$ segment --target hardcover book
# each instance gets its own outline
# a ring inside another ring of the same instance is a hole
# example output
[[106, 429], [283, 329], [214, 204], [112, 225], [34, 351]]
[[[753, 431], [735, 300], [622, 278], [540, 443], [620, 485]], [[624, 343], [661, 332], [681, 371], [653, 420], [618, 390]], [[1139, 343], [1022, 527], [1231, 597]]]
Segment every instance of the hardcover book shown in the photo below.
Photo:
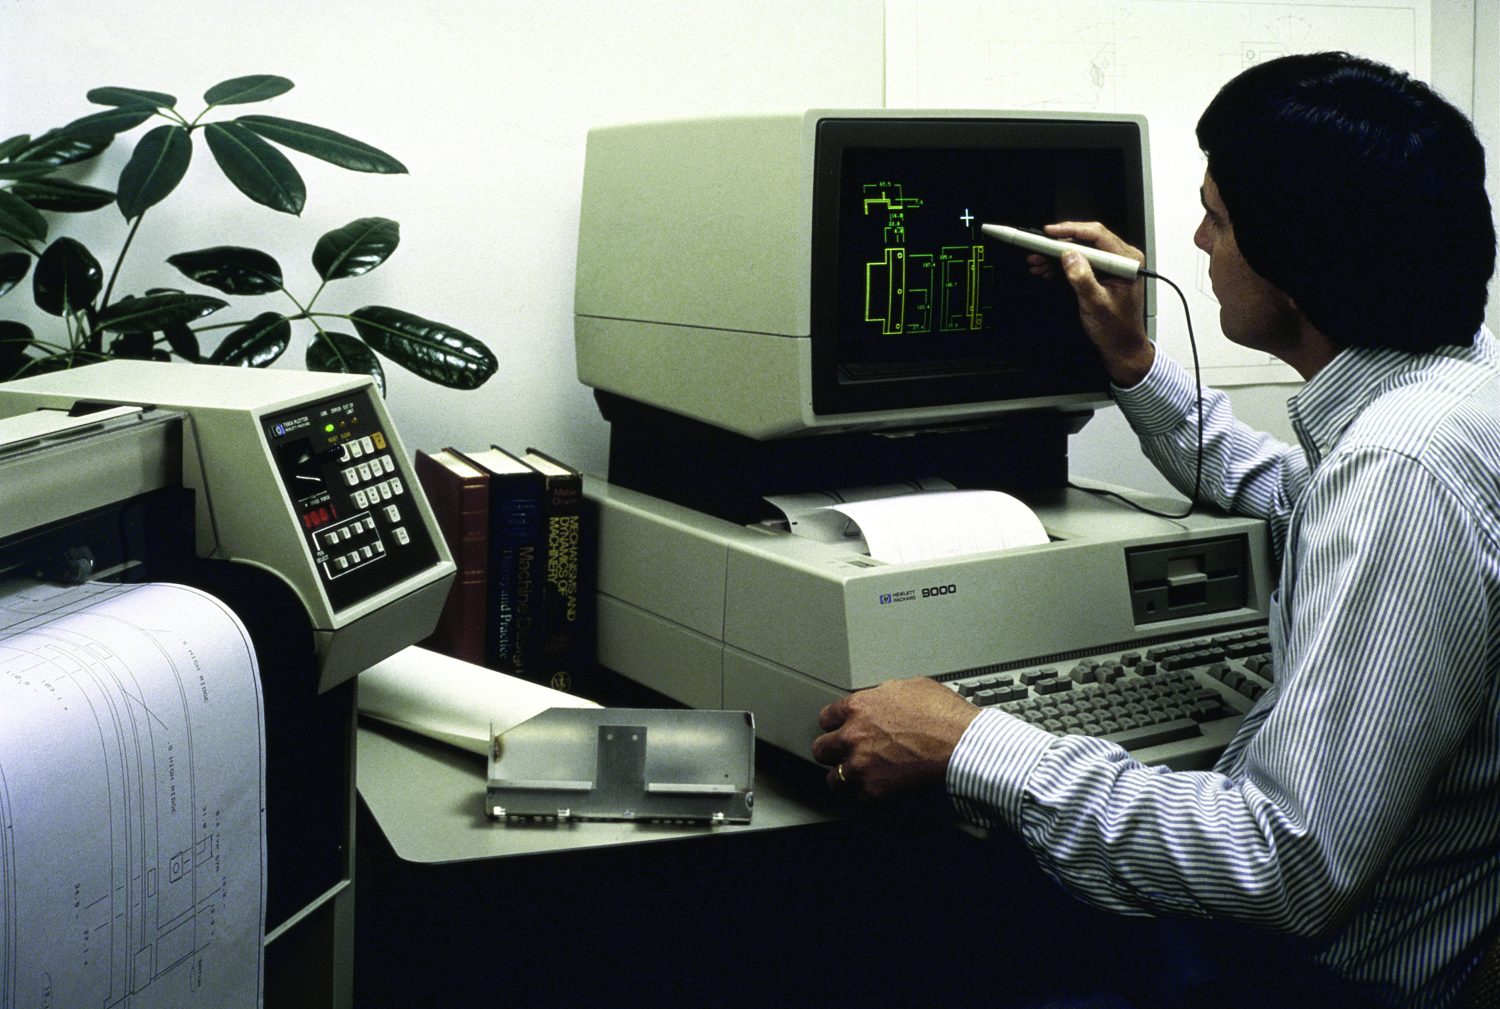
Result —
[[489, 475], [447, 449], [429, 453], [419, 449], [415, 456], [415, 473], [422, 486], [458, 570], [434, 632], [421, 643], [424, 647], [476, 664], [485, 663], [485, 623], [489, 575]]
[[541, 682], [537, 660], [541, 645], [537, 631], [541, 610], [543, 491], [543, 476], [513, 454], [494, 447], [460, 454], [489, 475], [489, 589], [485, 624], [486, 664], [501, 671]]
[[586, 597], [581, 590], [582, 530], [581, 511], [582, 481], [578, 471], [533, 448], [528, 448], [523, 459], [543, 476], [544, 551], [540, 639], [544, 681], [557, 690], [576, 691], [589, 666], [585, 617]]

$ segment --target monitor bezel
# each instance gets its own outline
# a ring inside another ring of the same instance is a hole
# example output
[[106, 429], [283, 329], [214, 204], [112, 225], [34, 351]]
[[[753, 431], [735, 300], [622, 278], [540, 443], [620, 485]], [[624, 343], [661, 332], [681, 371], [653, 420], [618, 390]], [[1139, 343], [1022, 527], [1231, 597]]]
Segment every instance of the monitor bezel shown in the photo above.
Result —
[[1108, 381], [1103, 368], [1079, 368], [1054, 376], [1056, 384], [1045, 390], [1037, 389], [1029, 374], [1020, 369], [992, 369], [982, 372], [862, 379], [846, 378], [841, 367], [839, 340], [838, 243], [843, 156], [847, 150], [892, 149], [1036, 149], [1121, 150], [1126, 167], [1127, 221], [1117, 224], [1122, 237], [1144, 249], [1149, 233], [1144, 135], [1140, 124], [1132, 119], [1088, 118], [931, 117], [828, 117], [817, 121], [815, 134], [811, 250], [810, 334], [812, 407], [814, 415], [825, 416], [971, 404], [1001, 409], [1009, 402], [1057, 401], [1063, 403], [1107, 395]]

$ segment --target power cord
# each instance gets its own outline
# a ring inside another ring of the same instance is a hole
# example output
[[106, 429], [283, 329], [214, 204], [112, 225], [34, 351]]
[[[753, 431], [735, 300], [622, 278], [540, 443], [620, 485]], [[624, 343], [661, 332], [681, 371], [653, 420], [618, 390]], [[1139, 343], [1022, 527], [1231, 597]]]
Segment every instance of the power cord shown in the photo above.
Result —
[[1198, 502], [1202, 486], [1203, 440], [1203, 392], [1200, 363], [1189, 307], [1183, 292], [1173, 281], [1158, 273], [1142, 267], [1139, 272], [1144, 276], [1159, 280], [1171, 287], [1181, 301], [1191, 348], [1196, 388], [1197, 434], [1194, 486], [1193, 492], [1185, 511], [1178, 514], [1150, 508], [1113, 491], [1081, 487], [1070, 482], [1069, 487], [1104, 497], [1115, 499], [1140, 512], [1158, 517], [1172, 519], [1185, 519], [1192, 514]]

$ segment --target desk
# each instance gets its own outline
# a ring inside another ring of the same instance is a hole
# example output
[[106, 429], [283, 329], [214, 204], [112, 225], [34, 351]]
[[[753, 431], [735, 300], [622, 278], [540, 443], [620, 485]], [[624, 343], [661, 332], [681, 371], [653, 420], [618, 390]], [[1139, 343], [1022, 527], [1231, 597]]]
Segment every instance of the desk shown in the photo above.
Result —
[[834, 821], [838, 814], [822, 797], [801, 798], [774, 777], [758, 773], [752, 823], [719, 826], [639, 823], [575, 822], [558, 824], [496, 823], [484, 812], [486, 758], [366, 719], [358, 731], [357, 785], [361, 797], [395, 855], [408, 863], [430, 864], [542, 854], [653, 841], [689, 841], [746, 832], [787, 829]]
[[870, 809], [837, 807], [810, 768], [768, 750], [760, 754], [753, 824], [720, 827], [615, 823], [537, 825], [492, 823], [483, 813], [484, 759], [394, 728], [366, 722], [359, 730], [355, 1003], [363, 1009], [642, 1006], [1116, 1006], [1120, 1003], [1023, 998], [1021, 981], [1040, 949], [1054, 974], [1075, 955], [1108, 956], [1115, 919], [1057, 928], [1058, 910], [1083, 909], [1040, 875], [1010, 837], [984, 841], [956, 828], [944, 799]]

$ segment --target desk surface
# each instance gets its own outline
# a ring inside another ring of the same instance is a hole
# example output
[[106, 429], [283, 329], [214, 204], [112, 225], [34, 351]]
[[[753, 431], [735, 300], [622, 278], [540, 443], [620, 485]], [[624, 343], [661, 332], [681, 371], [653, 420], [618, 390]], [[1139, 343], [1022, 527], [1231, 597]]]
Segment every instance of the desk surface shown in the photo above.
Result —
[[714, 835], [790, 828], [837, 819], [836, 810], [801, 798], [758, 768], [751, 824], [705, 825], [609, 822], [511, 823], [493, 821], [483, 810], [487, 766], [484, 757], [363, 718], [358, 731], [356, 779], [359, 793], [397, 856], [410, 862], [439, 863], [516, 856], [653, 841], [683, 840]]

